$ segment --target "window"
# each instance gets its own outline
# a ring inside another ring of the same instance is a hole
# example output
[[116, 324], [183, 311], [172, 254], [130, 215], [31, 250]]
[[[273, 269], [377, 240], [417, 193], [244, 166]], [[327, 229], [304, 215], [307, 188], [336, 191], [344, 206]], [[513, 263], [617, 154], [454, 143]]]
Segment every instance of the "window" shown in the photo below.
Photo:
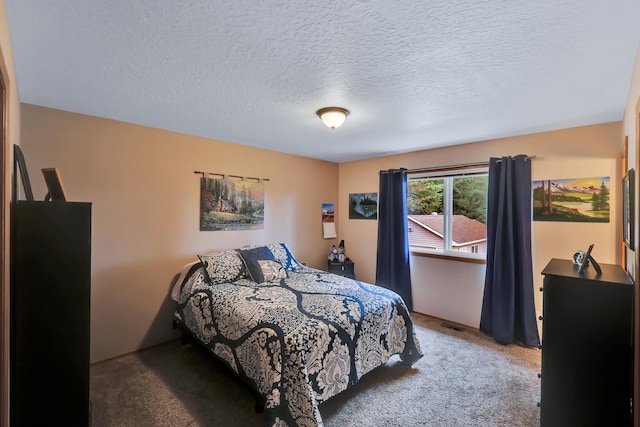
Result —
[[408, 206], [409, 244], [412, 252], [418, 252], [476, 259], [485, 259], [487, 234], [486, 227], [486, 214], [488, 183], [488, 166], [454, 169], [450, 168], [409, 173], [408, 182]]

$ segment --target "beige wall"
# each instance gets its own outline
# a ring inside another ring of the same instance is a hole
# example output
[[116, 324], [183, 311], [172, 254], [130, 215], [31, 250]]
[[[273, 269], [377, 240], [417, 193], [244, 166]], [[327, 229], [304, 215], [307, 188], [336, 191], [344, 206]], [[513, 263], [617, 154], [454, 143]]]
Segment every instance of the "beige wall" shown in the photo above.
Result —
[[[638, 190], [638, 164], [637, 166], [638, 147], [640, 143], [639, 136], [639, 131], [637, 128], [638, 105], [640, 104], [640, 46], [636, 57], [634, 73], [632, 79], [628, 96], [623, 122], [623, 136], [628, 137], [628, 169], [636, 169], [636, 190]], [[635, 233], [635, 248], [640, 241], [638, 238], [638, 215], [636, 215]], [[628, 267], [633, 277], [635, 275], [635, 270], [636, 266], [634, 262], [630, 262]], [[628, 258], [633, 261], [635, 255], [633, 251], [627, 250]], [[639, 200], [636, 196], [636, 212], [638, 212]]]
[[[321, 219], [321, 203], [337, 203], [338, 164], [234, 144], [221, 142], [104, 119], [22, 104], [22, 146], [36, 199], [42, 199], [47, 191], [39, 169], [46, 167], [59, 167], [69, 200], [93, 202], [92, 254], [91, 361], [95, 362], [167, 340], [176, 336], [171, 327], [173, 304], [168, 296], [172, 281], [185, 263], [195, 260], [197, 254], [251, 244], [286, 242], [300, 261], [315, 267], [325, 267], [326, 246], [336, 242], [322, 240]], [[195, 170], [271, 179], [266, 184], [264, 230], [199, 232], [199, 176]]]
[[0, 347], [1, 354], [0, 361], [0, 426], [8, 426], [9, 420], [8, 395], [9, 383], [8, 367], [9, 361], [9, 239], [9, 220], [8, 216], [10, 192], [12, 158], [10, 148], [14, 144], [20, 144], [20, 107], [11, 45], [4, 0], [0, 0], [0, 68], [5, 79], [7, 109], [5, 117], [4, 128], [7, 144], [1, 157], [3, 161], [5, 202], [4, 210], [5, 214], [0, 220], [6, 232], [6, 240], [2, 243], [6, 255], [1, 269], [2, 273], [2, 286], [0, 286], [0, 339], [2, 343]]
[[[582, 127], [494, 140], [339, 164], [339, 190], [338, 239], [345, 239], [349, 257], [354, 260], [357, 278], [373, 282], [375, 276], [377, 221], [349, 220], [347, 207], [349, 193], [378, 192], [378, 170], [403, 167], [409, 169], [488, 161], [489, 157], [521, 154], [536, 155], [538, 159], [533, 161], [532, 176], [533, 180], [601, 176], [611, 176], [611, 222], [607, 224], [560, 223], [533, 222], [534, 273], [539, 273], [551, 258], [570, 258], [577, 249], [586, 249], [589, 243], [595, 243], [593, 257], [604, 263], [620, 263], [619, 202], [619, 170], [619, 159], [622, 139], [620, 122]], [[421, 257], [411, 257], [414, 310], [478, 328], [484, 283], [484, 265]], [[536, 290], [542, 282], [542, 276], [535, 274]], [[541, 295], [536, 291], [538, 309], [541, 303]]]
[[[22, 104], [22, 143], [36, 199], [42, 199], [46, 191], [40, 168], [58, 166], [70, 200], [93, 202], [93, 221], [91, 358], [94, 362], [142, 348], [175, 337], [170, 327], [173, 305], [168, 296], [172, 280], [184, 264], [194, 259], [197, 253], [276, 241], [286, 241], [300, 260], [324, 269], [328, 248], [338, 240], [345, 239], [348, 254], [355, 262], [358, 279], [375, 282], [377, 221], [348, 220], [348, 193], [378, 192], [378, 170], [401, 167], [414, 168], [484, 161], [490, 157], [523, 153], [539, 156], [533, 163], [533, 179], [591, 176], [618, 176], [621, 130], [620, 122], [503, 139], [340, 164], [336, 164], [61, 111]], [[416, 311], [475, 327], [479, 324], [485, 266], [423, 257], [411, 257]], [[200, 232], [198, 228], [199, 184], [197, 170], [268, 178], [265, 230], [237, 232]], [[534, 271], [539, 272], [551, 257], [569, 258], [575, 251], [595, 242], [594, 256], [603, 263], [619, 263], [618, 185], [611, 191], [612, 219], [609, 224], [533, 223]], [[338, 239], [322, 240], [320, 213], [322, 203], [336, 203]], [[542, 277], [535, 276], [537, 288]]]
[[[626, 105], [623, 123], [623, 134], [628, 137], [628, 169], [635, 168], [636, 172], [635, 211], [635, 233], [634, 240], [637, 252], [640, 241], [638, 237], [639, 215], [638, 216], [640, 197], [638, 175], [640, 166], [638, 160], [640, 145], [640, 130], [638, 126], [640, 122], [640, 45], [635, 60], [635, 66]], [[634, 400], [638, 401], [640, 397], [640, 344], [640, 313], [638, 313], [638, 307], [640, 307], [640, 297], [638, 294], [638, 288], [636, 283], [634, 305], [635, 309], [634, 336], [635, 341], [634, 350], [634, 367], [635, 371], [634, 378]], [[625, 248], [629, 260], [630, 260], [628, 269], [634, 279], [638, 274], [638, 256], [636, 252], [629, 250]], [[635, 410], [634, 413], [634, 426], [640, 425], [640, 411]]]

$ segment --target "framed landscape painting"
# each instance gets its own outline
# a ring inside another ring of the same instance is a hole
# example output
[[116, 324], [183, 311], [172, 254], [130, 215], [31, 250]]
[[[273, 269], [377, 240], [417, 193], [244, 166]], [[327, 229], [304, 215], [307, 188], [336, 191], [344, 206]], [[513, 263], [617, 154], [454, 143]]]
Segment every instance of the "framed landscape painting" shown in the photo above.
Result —
[[594, 177], [592, 178], [552, 179], [532, 182], [533, 200], [533, 221], [584, 222], [610, 222], [610, 177]]
[[200, 227], [201, 231], [251, 230], [264, 228], [264, 182], [224, 179], [201, 178]]
[[377, 220], [377, 193], [355, 193], [353, 194], [349, 194], [349, 219], [368, 219]]

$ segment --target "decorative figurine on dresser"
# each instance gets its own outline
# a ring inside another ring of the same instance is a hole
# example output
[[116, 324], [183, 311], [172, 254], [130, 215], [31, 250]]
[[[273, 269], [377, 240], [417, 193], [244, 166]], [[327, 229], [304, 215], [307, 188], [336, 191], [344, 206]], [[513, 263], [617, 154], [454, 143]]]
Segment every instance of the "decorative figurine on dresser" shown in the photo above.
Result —
[[588, 251], [573, 260], [551, 259], [542, 272], [544, 276], [543, 297], [542, 357], [540, 417], [542, 427], [567, 426], [628, 426], [632, 424], [633, 346], [633, 283], [625, 271], [618, 265], [597, 264], [591, 255], [592, 244]]
[[354, 262], [349, 259], [346, 255], [344, 240], [342, 240], [337, 248], [333, 245], [328, 257], [328, 272], [344, 276], [355, 280]]

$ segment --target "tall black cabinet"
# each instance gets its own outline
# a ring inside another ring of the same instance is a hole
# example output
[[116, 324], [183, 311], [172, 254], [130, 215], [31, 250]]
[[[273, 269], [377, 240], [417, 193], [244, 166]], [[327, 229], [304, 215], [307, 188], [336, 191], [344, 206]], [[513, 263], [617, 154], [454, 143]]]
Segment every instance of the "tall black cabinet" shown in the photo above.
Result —
[[10, 414], [11, 426], [32, 426], [43, 425], [85, 426], [90, 424], [89, 377], [91, 245], [91, 203], [19, 201], [12, 204], [11, 239], [11, 282], [10, 393]]
[[571, 260], [552, 259], [542, 272], [544, 276], [543, 298], [541, 398], [541, 427], [562, 426], [631, 426], [631, 412], [633, 361], [633, 284], [623, 269], [616, 265], [601, 264], [602, 274], [598, 276], [592, 266], [581, 274], [577, 274], [577, 268]]

